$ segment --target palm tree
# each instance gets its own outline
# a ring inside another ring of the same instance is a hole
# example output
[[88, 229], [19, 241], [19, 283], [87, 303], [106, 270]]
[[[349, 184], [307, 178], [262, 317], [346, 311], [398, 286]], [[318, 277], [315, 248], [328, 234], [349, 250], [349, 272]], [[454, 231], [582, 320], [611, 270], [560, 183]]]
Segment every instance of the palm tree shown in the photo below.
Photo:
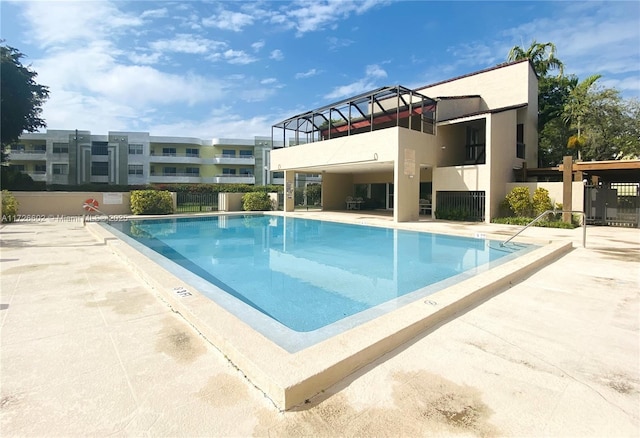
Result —
[[544, 43], [537, 43], [534, 39], [529, 48], [526, 50], [519, 46], [514, 46], [510, 51], [508, 55], [508, 61], [512, 62], [524, 59], [529, 59], [533, 66], [534, 70], [540, 78], [546, 76], [550, 69], [558, 69], [559, 73], [558, 76], [563, 76], [563, 63], [555, 57], [556, 48], [554, 44], [550, 42]]
[[582, 122], [584, 118], [588, 113], [591, 105], [591, 101], [590, 90], [597, 80], [601, 78], [600, 74], [590, 76], [578, 83], [570, 90], [569, 95], [564, 107], [563, 116], [565, 122], [576, 129], [577, 134], [570, 137], [567, 144], [568, 148], [577, 148], [578, 160], [581, 160], [581, 153], [580, 148], [585, 145], [586, 139], [582, 134]]

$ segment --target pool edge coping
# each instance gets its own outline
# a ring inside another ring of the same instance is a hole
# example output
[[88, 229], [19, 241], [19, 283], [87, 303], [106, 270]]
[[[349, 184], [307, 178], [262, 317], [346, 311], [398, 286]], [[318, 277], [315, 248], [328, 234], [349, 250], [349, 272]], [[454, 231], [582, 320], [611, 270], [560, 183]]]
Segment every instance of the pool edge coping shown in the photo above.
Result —
[[[298, 352], [289, 353], [189, 285], [125, 243], [98, 223], [89, 223], [86, 228], [98, 239], [105, 243], [173, 309], [213, 345], [281, 410], [288, 410], [303, 403], [364, 366], [372, 362], [438, 324], [496, 294], [572, 249], [572, 242], [551, 242], [520, 257], [435, 293], [426, 299], [421, 299]], [[180, 295], [180, 289], [189, 293]]]

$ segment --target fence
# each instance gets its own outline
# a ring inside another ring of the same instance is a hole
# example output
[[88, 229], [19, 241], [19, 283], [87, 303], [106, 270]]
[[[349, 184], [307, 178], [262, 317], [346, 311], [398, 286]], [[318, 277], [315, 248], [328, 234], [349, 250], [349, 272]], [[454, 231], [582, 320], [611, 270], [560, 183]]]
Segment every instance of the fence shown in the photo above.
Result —
[[485, 191], [436, 191], [436, 208], [435, 215], [439, 219], [478, 221], [485, 221]]
[[218, 193], [195, 193], [177, 192], [177, 207], [176, 211], [181, 213], [194, 212], [209, 212], [218, 210]]
[[585, 188], [585, 209], [588, 224], [640, 228], [640, 183], [610, 183], [602, 186], [590, 186]]

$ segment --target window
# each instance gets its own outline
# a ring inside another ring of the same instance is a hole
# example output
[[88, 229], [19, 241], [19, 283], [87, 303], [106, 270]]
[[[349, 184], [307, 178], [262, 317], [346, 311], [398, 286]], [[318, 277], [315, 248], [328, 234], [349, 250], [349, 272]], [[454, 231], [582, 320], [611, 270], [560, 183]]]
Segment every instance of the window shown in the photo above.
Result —
[[33, 151], [37, 153], [42, 153], [46, 152], [46, 145], [38, 144], [33, 146]]
[[228, 168], [223, 168], [223, 175], [235, 175], [236, 173], [236, 169]]
[[195, 148], [187, 148], [186, 151], [186, 156], [189, 157], [199, 157], [199, 149]]
[[21, 165], [12, 165], [10, 166], [14, 168], [18, 171], [23, 172], [25, 171], [25, 165], [19, 164]]
[[92, 162], [91, 169], [91, 175], [94, 176], [107, 176], [109, 175], [108, 168], [108, 163], [106, 162]]
[[23, 151], [25, 150], [25, 146], [22, 144], [12, 144], [10, 148], [10, 150], [14, 152], [19, 151]]
[[176, 156], [176, 148], [163, 148], [163, 156]]
[[516, 151], [516, 157], [518, 158], [525, 159], [526, 157], [525, 153], [524, 134], [524, 125], [522, 124], [517, 124], [517, 128]]
[[177, 171], [177, 168], [175, 167], [164, 167], [163, 170], [163, 175], [176, 175]]
[[128, 154], [131, 155], [142, 155], [143, 153], [143, 145], [141, 144], [129, 144], [128, 147]]
[[69, 147], [68, 143], [53, 143], [53, 153], [62, 154], [67, 154], [69, 151]]
[[240, 150], [239, 153], [241, 158], [253, 158], [253, 151], [251, 150]]
[[143, 165], [131, 164], [129, 165], [128, 166], [128, 175], [133, 175], [142, 176], [143, 174]]
[[68, 175], [68, 165], [66, 164], [52, 164], [52, 171], [53, 175]]
[[236, 154], [236, 151], [234, 150], [224, 149], [223, 152], [222, 156], [225, 158], [235, 158]]
[[253, 174], [253, 168], [241, 168], [239, 174], [245, 176], [252, 176]]
[[108, 155], [108, 143], [106, 142], [92, 142], [91, 150], [91, 154], [94, 155]]
[[41, 174], [46, 173], [46, 164], [36, 164], [34, 167], [35, 173], [39, 173]]
[[187, 167], [186, 170], [186, 174], [188, 175], [195, 176], [199, 176], [199, 168], [197, 167]]

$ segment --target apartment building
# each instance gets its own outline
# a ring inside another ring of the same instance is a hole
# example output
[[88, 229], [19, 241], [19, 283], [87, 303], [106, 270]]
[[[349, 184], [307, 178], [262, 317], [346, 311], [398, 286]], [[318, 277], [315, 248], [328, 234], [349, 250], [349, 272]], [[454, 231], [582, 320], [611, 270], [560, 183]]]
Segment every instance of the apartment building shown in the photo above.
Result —
[[[328, 210], [342, 210], [358, 207], [351, 199], [363, 197], [384, 209], [392, 210], [396, 222], [418, 220], [420, 214], [449, 213], [488, 222], [498, 214], [500, 204], [507, 192], [506, 184], [515, 181], [514, 170], [537, 167], [537, 145], [538, 79], [530, 63], [525, 60], [505, 64], [415, 89], [398, 85], [379, 88], [332, 104], [296, 115], [272, 126], [273, 137], [285, 146], [271, 152], [271, 170], [284, 172], [285, 186], [289, 190], [299, 172], [322, 174], [322, 207]], [[286, 196], [285, 211], [293, 211], [292, 197]]]
[[24, 133], [18, 142], [10, 146], [8, 152], [11, 165], [32, 177], [34, 181], [40, 181], [48, 184], [75, 185], [92, 183], [126, 185], [143, 185], [153, 183], [240, 183], [260, 185], [283, 183], [277, 172], [273, 176], [269, 169], [269, 158], [272, 142], [270, 137], [256, 137], [252, 139], [230, 139], [218, 138], [210, 140], [186, 137], [153, 136], [146, 132], [111, 131], [106, 135], [97, 135], [85, 130], [49, 130], [44, 133]]

